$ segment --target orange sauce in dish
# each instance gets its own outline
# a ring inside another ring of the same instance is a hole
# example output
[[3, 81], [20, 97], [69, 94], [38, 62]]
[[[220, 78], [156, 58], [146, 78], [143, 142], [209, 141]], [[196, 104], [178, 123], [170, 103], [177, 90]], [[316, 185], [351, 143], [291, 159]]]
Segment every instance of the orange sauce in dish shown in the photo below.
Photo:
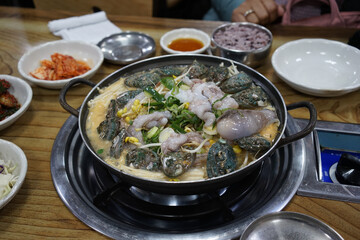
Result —
[[201, 41], [193, 38], [180, 38], [172, 41], [168, 46], [170, 49], [178, 51], [192, 51], [196, 50], [201, 49], [204, 45]]

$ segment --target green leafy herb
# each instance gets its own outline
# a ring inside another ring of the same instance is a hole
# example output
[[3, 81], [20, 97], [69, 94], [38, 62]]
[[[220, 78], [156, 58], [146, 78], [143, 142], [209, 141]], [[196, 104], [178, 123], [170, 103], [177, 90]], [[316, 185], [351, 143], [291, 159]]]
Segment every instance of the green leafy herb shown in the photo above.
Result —
[[175, 82], [173, 77], [163, 77], [162, 79], [161, 77], [161, 82], [164, 86], [170, 90], [173, 89], [174, 85], [175, 87]]
[[169, 96], [166, 100], [166, 106], [169, 107], [173, 106], [174, 104], [178, 106], [179, 105], [181, 104], [180, 100], [172, 96]]
[[[200, 131], [204, 125], [204, 121], [199, 118], [192, 112], [182, 107], [180, 100], [173, 96], [166, 98], [151, 87], [147, 87], [143, 90], [150, 95], [156, 101], [142, 105], [146, 106], [150, 106], [149, 111], [151, 113], [157, 111], [168, 111], [172, 113], [172, 117], [169, 121], [170, 125], [176, 132], [181, 133], [186, 133], [184, 129], [186, 125], [191, 125], [195, 130]], [[168, 88], [173, 86], [172, 91], [179, 91], [178, 87], [170, 76], [162, 79], [162, 83]], [[158, 136], [159, 132], [155, 137], [148, 138], [147, 134], [143, 133], [143, 138], [146, 143], [153, 143], [158, 141]], [[171, 82], [171, 81], [174, 82], [174, 87]], [[179, 85], [183, 83], [180, 81]]]
[[176, 122], [172, 122], [171, 125], [171, 129], [172, 127], [175, 131], [176, 132], [184, 134], [186, 133], [184, 129]]
[[[191, 125], [196, 129], [194, 130], [200, 131], [202, 128], [205, 122], [198, 117], [192, 112], [186, 109], [182, 109], [175, 117], [173, 117], [172, 123], [176, 124], [176, 126], [182, 129], [184, 129], [186, 125]], [[180, 132], [179, 129], [178, 132]]]

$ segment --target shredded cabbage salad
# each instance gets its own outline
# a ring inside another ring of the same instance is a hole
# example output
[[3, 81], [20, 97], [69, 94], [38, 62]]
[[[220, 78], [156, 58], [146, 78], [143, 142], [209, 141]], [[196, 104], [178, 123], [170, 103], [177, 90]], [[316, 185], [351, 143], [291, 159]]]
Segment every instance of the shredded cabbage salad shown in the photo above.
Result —
[[11, 163], [11, 161], [6, 161], [2, 159], [0, 159], [0, 199], [4, 198], [10, 192], [12, 188], [15, 184], [19, 177], [20, 176], [17, 176], [13, 175], [13, 171], [15, 170], [16, 166]]

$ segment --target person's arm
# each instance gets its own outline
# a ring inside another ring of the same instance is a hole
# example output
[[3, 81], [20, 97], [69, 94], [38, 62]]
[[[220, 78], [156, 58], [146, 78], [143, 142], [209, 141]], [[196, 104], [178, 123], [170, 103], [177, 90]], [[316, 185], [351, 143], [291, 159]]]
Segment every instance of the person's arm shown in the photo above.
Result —
[[237, 22], [245, 22], [243, 21], [250, 22], [260, 24], [267, 24], [271, 23], [277, 19], [278, 17], [282, 16], [284, 12], [284, 8], [276, 3], [274, 0], [246, 0], [238, 6], [232, 13], [232, 21]]
[[235, 9], [246, 0], [211, 0], [211, 4], [213, 13], [217, 15], [218, 20], [223, 21], [231, 21], [233, 12], [234, 8]]

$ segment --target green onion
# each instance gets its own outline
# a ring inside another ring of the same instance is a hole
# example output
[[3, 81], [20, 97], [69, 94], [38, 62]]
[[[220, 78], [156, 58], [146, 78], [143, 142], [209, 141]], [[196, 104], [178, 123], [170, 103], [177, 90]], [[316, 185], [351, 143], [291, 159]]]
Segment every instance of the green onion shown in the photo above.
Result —
[[140, 131], [142, 132], [143, 139], [146, 144], [154, 143], [158, 143], [159, 141], [159, 136], [162, 128], [154, 127], [149, 130], [149, 131], [144, 130]]
[[159, 128], [155, 126], [151, 128], [147, 133], [147, 138], [152, 138], [158, 130]]
[[176, 132], [184, 134], [186, 133], [184, 129], [182, 129], [180, 125], [178, 123], [174, 122], [171, 123], [171, 129], [172, 127], [175, 131]]
[[180, 100], [172, 96], [169, 96], [166, 100], [166, 106], [169, 107], [175, 104], [177, 105], [177, 106], [181, 104]]
[[149, 103], [145, 103], [142, 105], [147, 107], [150, 106], [152, 107], [148, 110], [151, 112], [164, 109], [165, 105], [163, 102], [153, 102]]
[[222, 98], [218, 99], [217, 100], [213, 102], [212, 107], [212, 109], [215, 104], [216, 103], [220, 101], [221, 101], [226, 98], [229, 94], [225, 93], [227, 94], [224, 94], [224, 96]]
[[165, 99], [163, 95], [159, 94], [156, 90], [151, 87], [146, 87], [144, 88], [144, 92], [145, 92], [151, 95], [154, 100], [158, 102], [163, 102]]

